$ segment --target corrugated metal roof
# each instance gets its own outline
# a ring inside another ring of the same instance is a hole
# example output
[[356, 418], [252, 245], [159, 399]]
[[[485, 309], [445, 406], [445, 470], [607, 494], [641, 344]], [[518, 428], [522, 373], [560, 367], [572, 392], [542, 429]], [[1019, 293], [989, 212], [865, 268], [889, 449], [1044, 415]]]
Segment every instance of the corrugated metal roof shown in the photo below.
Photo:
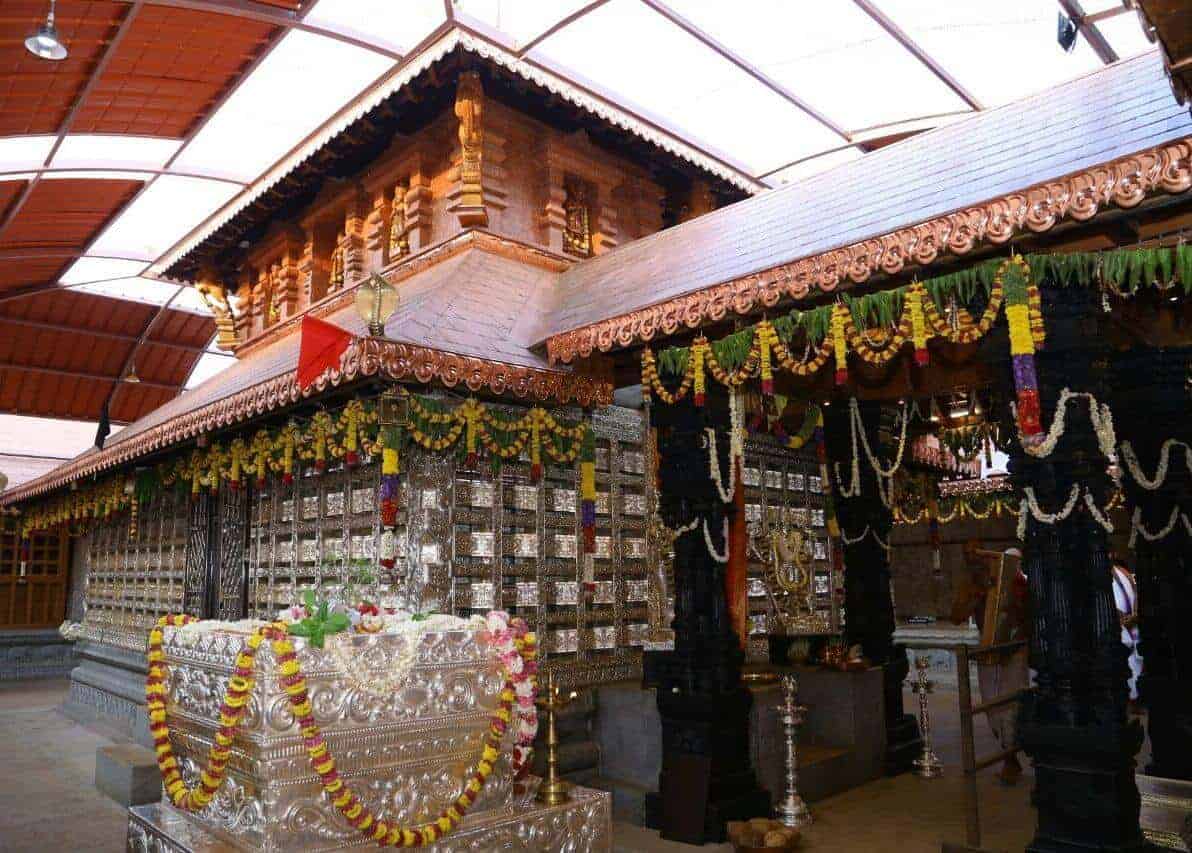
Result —
[[766, 192], [581, 263], [563, 273], [543, 338], [611, 318], [796, 260], [876, 236], [1192, 134], [1192, 115], [1176, 102], [1158, 54], [1153, 52], [1109, 67], [1043, 93], [912, 138], [796, 184]]

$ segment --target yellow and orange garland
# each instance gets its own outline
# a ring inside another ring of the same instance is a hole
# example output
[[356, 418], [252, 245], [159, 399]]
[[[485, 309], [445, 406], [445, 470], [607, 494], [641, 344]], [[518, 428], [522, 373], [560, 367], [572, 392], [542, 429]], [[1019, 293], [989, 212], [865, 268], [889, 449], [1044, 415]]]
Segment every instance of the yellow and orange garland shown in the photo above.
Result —
[[[367, 839], [381, 846], [414, 848], [433, 843], [457, 827], [493, 772], [503, 738], [513, 721], [517, 692], [514, 686], [515, 676], [534, 684], [537, 652], [535, 635], [527, 630], [523, 619], [510, 620], [512, 651], [501, 656], [507, 674], [498, 705], [484, 738], [481, 756], [462, 793], [433, 821], [409, 828], [381, 821], [343, 781], [314, 716], [306, 682], [284, 621], [260, 626], [247, 639], [237, 658], [220, 711], [220, 723], [197, 786], [190, 788], [184, 780], [169, 737], [166, 698], [166, 667], [162, 648], [164, 627], [180, 627], [199, 620], [188, 615], [167, 615], [160, 618], [149, 636], [146, 693], [149, 721], [157, 761], [167, 796], [176, 807], [191, 812], [200, 811], [210, 803], [223, 783], [235, 736], [255, 685], [254, 662], [257, 649], [267, 638], [277, 661], [281, 683], [289, 697], [292, 712], [300, 728], [312, 769], [320, 777], [322, 788], [340, 814]], [[514, 773], [520, 774], [530, 753], [518, 751], [514, 761]], [[513, 655], [521, 664], [512, 668], [506, 658]]]

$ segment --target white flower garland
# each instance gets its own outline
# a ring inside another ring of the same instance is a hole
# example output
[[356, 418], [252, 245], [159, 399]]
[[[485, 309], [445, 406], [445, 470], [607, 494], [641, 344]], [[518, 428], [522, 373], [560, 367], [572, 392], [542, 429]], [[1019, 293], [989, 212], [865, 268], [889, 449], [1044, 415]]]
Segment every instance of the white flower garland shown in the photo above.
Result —
[[[423, 632], [422, 623], [411, 621], [394, 631], [383, 634], [366, 635], [365, 644], [372, 646], [383, 643], [387, 646], [384, 665], [378, 668], [365, 650], [358, 647], [354, 639], [363, 635], [349, 633], [334, 635], [327, 638], [325, 648], [334, 662], [339, 673], [355, 688], [378, 698], [387, 698], [405, 684], [417, 658]], [[385, 642], [384, 638], [401, 637], [401, 643]]]
[[1098, 507], [1091, 491], [1082, 488], [1080, 484], [1073, 484], [1064, 505], [1055, 513], [1045, 513], [1039, 505], [1033, 487], [1024, 487], [1024, 497], [1021, 501], [1016, 535], [1019, 540], [1025, 540], [1028, 514], [1040, 523], [1053, 525], [1065, 520], [1072, 514], [1083, 492], [1083, 501], [1091, 516], [1107, 533], [1114, 533], [1114, 526], [1107, 512]]
[[[1080, 398], [1088, 399], [1090, 413], [1090, 417], [1102, 454], [1109, 458], [1113, 458], [1116, 441], [1112, 413], [1108, 404], [1100, 404], [1092, 393], [1084, 392], [1074, 392], [1065, 387], [1061, 392], [1057, 401], [1053, 421], [1045, 437], [1037, 441], [1030, 441], [1019, 432], [1020, 442], [1027, 453], [1038, 458], [1044, 458], [1052, 453], [1066, 429], [1066, 412], [1068, 402]], [[1017, 422], [1016, 406], [1011, 403], [1012, 413]]]
[[860, 445], [876, 475], [879, 497], [886, 508], [891, 508], [894, 496], [894, 474], [900, 469], [904, 455], [907, 442], [907, 431], [910, 418], [908, 404], [904, 403], [900, 414], [901, 426], [898, 448], [894, 460], [888, 469], [883, 468], [868, 442], [863, 419], [860, 413], [858, 400], [854, 397], [850, 399], [849, 423], [851, 444], [850, 485], [846, 488], [840, 473], [840, 463], [835, 464], [836, 477], [841, 497], [847, 499], [861, 494], [861, 485], [859, 469], [858, 432], [860, 436]]
[[683, 535], [692, 531], [699, 525], [701, 517], [697, 516], [688, 524], [679, 527], [673, 530], [672, 541]]
[[1107, 513], [1102, 511], [1096, 504], [1094, 497], [1091, 491], [1085, 490], [1084, 499], [1087, 508], [1090, 514], [1097, 523], [1108, 533], [1112, 534], [1114, 531], [1114, 526]]
[[1121, 443], [1121, 457], [1134, 481], [1142, 488], [1149, 491], [1157, 490], [1167, 478], [1170, 452], [1173, 447], [1180, 446], [1184, 448], [1188, 467], [1192, 471], [1192, 447], [1182, 441], [1175, 439], [1167, 439], [1160, 448], [1158, 466], [1154, 478], [1147, 478], [1142, 471], [1134, 449], [1128, 440]]
[[1045, 513], [1038, 504], [1033, 487], [1028, 486], [1024, 487], [1024, 497], [1021, 501], [1017, 531], [1017, 537], [1020, 541], [1025, 539], [1028, 512], [1038, 522], [1053, 525], [1068, 518], [1074, 509], [1080, 496], [1081, 488], [1079, 484], [1074, 484], [1071, 488], [1068, 498], [1062, 508], [1054, 513]]
[[705, 544], [709, 554], [715, 561], [721, 564], [727, 564], [730, 554], [729, 531], [728, 521], [727, 518], [723, 520], [723, 532], [724, 550], [723, 555], [717, 552], [711, 538], [710, 532], [705, 518], [702, 525]]
[[709, 470], [710, 476], [723, 503], [732, 503], [736, 489], [737, 467], [736, 461], [730, 454], [730, 468], [729, 485], [727, 489], [724, 487], [718, 458], [716, 434], [713, 428], [705, 428], [705, 441], [709, 454]]
[[1192, 536], [1192, 523], [1187, 514], [1181, 512], [1180, 505], [1175, 505], [1172, 510], [1169, 520], [1165, 526], [1156, 532], [1152, 533], [1146, 529], [1142, 522], [1141, 515], [1141, 507], [1136, 506], [1132, 517], [1130, 538], [1128, 544], [1128, 549], [1134, 550], [1138, 534], [1141, 534], [1144, 539], [1149, 542], [1157, 541], [1165, 538], [1172, 533], [1177, 524], [1181, 519], [1190, 536]]
[[849, 537], [842, 527], [841, 530], [841, 540], [844, 545], [850, 546], [859, 543], [864, 540], [867, 536], [871, 536], [877, 544], [887, 551], [891, 550], [888, 541], [883, 541], [875, 530], [874, 530], [867, 524], [863, 531], [857, 537]]
[[898, 449], [891, 467], [887, 470], [883, 469], [868, 443], [868, 439], [864, 427], [864, 423], [859, 410], [859, 403], [855, 397], [850, 399], [850, 416], [854, 429], [860, 433], [862, 447], [869, 461], [879, 478], [892, 478], [899, 469], [901, 465], [906, 445], [907, 429], [909, 420], [908, 405], [904, 402], [900, 413], [901, 427]]

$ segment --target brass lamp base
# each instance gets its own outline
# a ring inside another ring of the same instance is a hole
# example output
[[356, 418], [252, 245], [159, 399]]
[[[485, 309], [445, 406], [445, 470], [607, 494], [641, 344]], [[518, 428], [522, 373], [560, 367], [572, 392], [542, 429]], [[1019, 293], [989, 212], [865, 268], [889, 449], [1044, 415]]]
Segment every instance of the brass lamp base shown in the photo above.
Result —
[[550, 806], [563, 805], [571, 800], [571, 783], [561, 779], [544, 780], [540, 786], [536, 798], [536, 802]]

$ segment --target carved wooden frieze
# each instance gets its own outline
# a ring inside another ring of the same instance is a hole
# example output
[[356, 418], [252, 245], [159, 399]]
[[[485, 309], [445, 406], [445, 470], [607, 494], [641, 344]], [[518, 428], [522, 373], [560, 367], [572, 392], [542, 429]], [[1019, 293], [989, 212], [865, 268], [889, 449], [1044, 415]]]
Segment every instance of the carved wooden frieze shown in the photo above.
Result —
[[464, 227], [487, 226], [488, 218], [484, 202], [482, 167], [484, 136], [483, 122], [484, 96], [479, 74], [475, 72], [466, 72], [459, 76], [454, 112], [458, 120], [458, 184], [452, 195], [452, 209]]

